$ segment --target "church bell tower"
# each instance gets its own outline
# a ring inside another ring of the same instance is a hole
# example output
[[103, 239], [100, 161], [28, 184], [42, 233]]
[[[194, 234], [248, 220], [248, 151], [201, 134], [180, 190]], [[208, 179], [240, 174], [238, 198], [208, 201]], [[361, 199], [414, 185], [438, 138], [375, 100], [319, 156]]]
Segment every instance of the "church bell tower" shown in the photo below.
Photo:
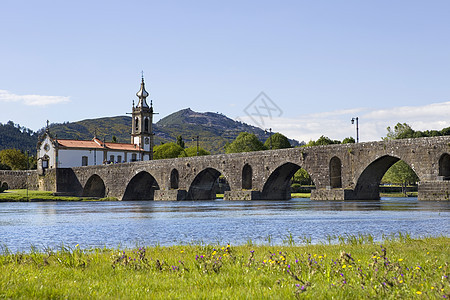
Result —
[[145, 88], [144, 78], [142, 75], [142, 80], [140, 90], [136, 94], [139, 100], [137, 105], [135, 106], [133, 100], [132, 115], [132, 122], [131, 143], [136, 145], [144, 150], [141, 154], [138, 160], [153, 160], [153, 133], [152, 128], [153, 118], [153, 114], [152, 100], [150, 106], [147, 103], [146, 99], [149, 95]]

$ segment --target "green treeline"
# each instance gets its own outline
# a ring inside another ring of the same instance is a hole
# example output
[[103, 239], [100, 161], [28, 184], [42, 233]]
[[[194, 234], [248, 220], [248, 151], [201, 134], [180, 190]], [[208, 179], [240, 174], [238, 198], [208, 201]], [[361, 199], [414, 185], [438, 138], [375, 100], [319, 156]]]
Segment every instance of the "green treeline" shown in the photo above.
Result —
[[19, 149], [25, 152], [33, 153], [36, 151], [36, 147], [38, 139], [38, 133], [34, 132], [30, 129], [24, 127], [14, 123], [13, 121], [9, 121], [5, 124], [0, 123], [0, 150], [9, 149]]

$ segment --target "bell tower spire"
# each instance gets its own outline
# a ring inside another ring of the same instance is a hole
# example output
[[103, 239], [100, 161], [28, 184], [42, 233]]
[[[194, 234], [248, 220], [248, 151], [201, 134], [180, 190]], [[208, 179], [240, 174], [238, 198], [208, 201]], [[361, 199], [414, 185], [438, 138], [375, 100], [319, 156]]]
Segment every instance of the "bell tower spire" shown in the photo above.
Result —
[[144, 77], [142, 71], [142, 77], [141, 81], [140, 90], [136, 94], [139, 100], [136, 106], [134, 106], [134, 102], [133, 100], [132, 113], [132, 122], [131, 143], [136, 145], [144, 150], [139, 159], [140, 160], [153, 160], [153, 137], [154, 135], [152, 130], [153, 116], [153, 104], [151, 100], [151, 106], [148, 105], [146, 99], [150, 94], [145, 90], [145, 86]]

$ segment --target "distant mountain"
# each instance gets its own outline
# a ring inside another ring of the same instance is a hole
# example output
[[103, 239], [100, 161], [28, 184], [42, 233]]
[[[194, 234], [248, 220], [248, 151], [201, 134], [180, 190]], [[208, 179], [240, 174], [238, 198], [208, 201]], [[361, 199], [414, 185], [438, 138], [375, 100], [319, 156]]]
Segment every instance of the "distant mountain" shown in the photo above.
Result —
[[[155, 145], [163, 143], [176, 141], [176, 137], [181, 135], [185, 141], [186, 147], [196, 146], [196, 137], [199, 136], [199, 145], [213, 154], [224, 153], [225, 143], [232, 142], [240, 132], [251, 132], [258, 136], [260, 140], [264, 142], [269, 136], [262, 129], [237, 121], [231, 119], [222, 114], [209, 112], [203, 113], [194, 112], [189, 108], [171, 114], [160, 120], [154, 125], [155, 141]], [[95, 135], [99, 138], [107, 141], [111, 141], [114, 135], [118, 142], [130, 143], [131, 121], [131, 117], [127, 116], [118, 116], [116, 117], [110, 117], [94, 119], [89, 119], [71, 123], [67, 122], [60, 124], [52, 124], [49, 126], [52, 134], [62, 139], [76, 139], [85, 140], [92, 139]], [[33, 149], [36, 149], [37, 138], [37, 134], [42, 134], [44, 129], [42, 129], [37, 133], [32, 133], [32, 144], [34, 143]], [[298, 141], [293, 140], [289, 140], [293, 146], [301, 145]], [[3, 147], [3, 143], [0, 143], [0, 150], [8, 147]], [[3, 134], [0, 130], [0, 142]]]

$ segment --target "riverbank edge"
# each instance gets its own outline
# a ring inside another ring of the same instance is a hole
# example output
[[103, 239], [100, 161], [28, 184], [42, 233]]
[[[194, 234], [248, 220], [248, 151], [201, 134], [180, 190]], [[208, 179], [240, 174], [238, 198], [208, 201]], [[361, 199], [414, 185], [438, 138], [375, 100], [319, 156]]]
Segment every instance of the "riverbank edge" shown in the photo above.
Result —
[[[63, 202], [78, 201], [121, 201], [114, 197], [101, 198], [91, 197], [84, 197], [68, 196], [56, 195], [52, 192], [40, 191], [29, 190], [27, 195], [25, 190], [6, 190], [0, 194], [0, 202], [50, 202], [59, 201]], [[417, 192], [410, 193], [406, 196], [402, 193], [381, 193], [379, 197], [396, 197], [400, 198], [405, 197], [417, 197]], [[292, 193], [291, 196], [293, 198], [310, 198], [311, 194], [309, 193]], [[217, 199], [223, 199], [223, 194], [217, 194]]]

